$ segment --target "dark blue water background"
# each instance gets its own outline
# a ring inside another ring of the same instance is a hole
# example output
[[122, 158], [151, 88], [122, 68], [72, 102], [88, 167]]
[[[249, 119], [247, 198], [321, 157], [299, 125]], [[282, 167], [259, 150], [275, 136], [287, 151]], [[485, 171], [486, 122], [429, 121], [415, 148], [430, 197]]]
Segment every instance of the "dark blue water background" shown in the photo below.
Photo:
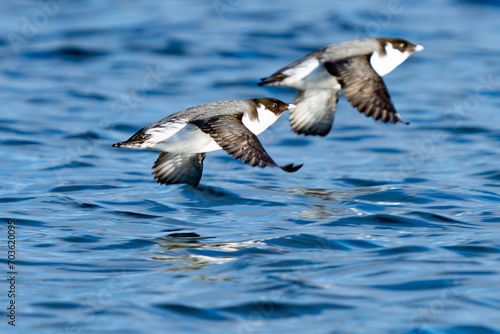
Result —
[[[248, 0], [152, 1], [43, 0], [39, 1], [5, 1], [0, 3], [0, 151], [2, 176], [0, 186], [2, 281], [0, 295], [0, 327], [2, 333], [393, 333], [500, 333], [500, 187], [500, 3], [496, 1], [423, 0], [353, 1], [252, 1]], [[126, 139], [141, 127], [185, 108], [210, 101], [270, 96], [293, 102], [293, 90], [256, 87], [258, 79], [324, 45], [360, 37], [400, 36], [425, 46], [425, 51], [413, 56], [385, 78], [395, 105], [410, 126], [376, 123], [355, 111], [342, 97], [333, 131], [325, 138], [297, 136], [290, 131], [286, 115], [259, 138], [278, 164], [305, 163], [300, 172], [288, 174], [276, 169], [251, 168], [220, 151], [208, 154], [200, 187], [156, 185], [149, 172], [158, 153], [111, 148], [112, 143]], [[7, 326], [7, 221], [16, 221], [17, 327]]]

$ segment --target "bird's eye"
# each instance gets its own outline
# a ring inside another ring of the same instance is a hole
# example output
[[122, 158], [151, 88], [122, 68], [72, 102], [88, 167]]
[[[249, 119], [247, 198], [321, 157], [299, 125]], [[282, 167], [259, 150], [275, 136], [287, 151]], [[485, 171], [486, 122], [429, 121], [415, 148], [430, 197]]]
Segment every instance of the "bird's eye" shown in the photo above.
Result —
[[399, 46], [401, 49], [405, 49], [406, 47], [406, 43], [402, 42], [401, 42]]
[[273, 109], [277, 109], [278, 106], [277, 103], [274, 103], [273, 105]]

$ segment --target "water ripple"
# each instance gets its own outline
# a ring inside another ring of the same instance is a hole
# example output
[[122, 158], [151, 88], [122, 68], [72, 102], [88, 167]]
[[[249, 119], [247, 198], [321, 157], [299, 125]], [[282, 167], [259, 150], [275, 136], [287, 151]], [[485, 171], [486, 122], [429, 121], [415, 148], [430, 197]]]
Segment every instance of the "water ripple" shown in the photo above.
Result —
[[[496, 0], [403, 1], [399, 4], [364, 0], [338, 3], [326, 0], [292, 1], [103, 1], [0, 1], [0, 22], [6, 35], [0, 36], [0, 79], [3, 113], [0, 117], [0, 150], [4, 177], [0, 179], [0, 201], [3, 241], [15, 231], [19, 326], [41, 334], [69, 332], [94, 333], [271, 333], [285, 331], [292, 333], [500, 333], [498, 286], [500, 244], [497, 239], [500, 220], [500, 161], [498, 40], [500, 8]], [[296, 93], [291, 89], [256, 86], [259, 79], [327, 44], [362, 37], [398, 36], [423, 45], [425, 50], [414, 55], [384, 79], [396, 108], [411, 125], [384, 124], [360, 115], [342, 95], [339, 101], [332, 130], [326, 137], [298, 136], [291, 131], [287, 113], [258, 138], [276, 163], [304, 162], [302, 170], [288, 174], [276, 168], [252, 168], [219, 151], [207, 155], [201, 187], [174, 185], [168, 187], [156, 184], [150, 174], [157, 152], [112, 149], [111, 143], [127, 139], [143, 126], [191, 106], [213, 101], [270, 96], [292, 103]], [[0, 261], [6, 269], [9, 261], [6, 252]], [[5, 322], [7, 309], [0, 310]]]
[[38, 58], [45, 59], [58, 58], [62, 60], [78, 62], [83, 61], [97, 57], [100, 57], [106, 55], [106, 52], [95, 50], [85, 49], [78, 47], [73, 47], [67, 46], [57, 49], [53, 50], [39, 51], [29, 52], [24, 54], [25, 57], [33, 59]]
[[330, 303], [303, 304], [279, 302], [268, 303], [262, 302], [252, 302], [221, 308], [220, 311], [227, 312], [240, 316], [245, 317], [252, 315], [252, 313], [259, 312], [261, 315], [263, 310], [267, 314], [274, 319], [297, 317], [308, 315], [320, 314], [326, 310], [335, 309], [352, 309], [352, 307], [347, 305]]
[[446, 280], [424, 280], [420, 281], [413, 281], [396, 284], [378, 285], [374, 285], [370, 287], [383, 290], [398, 291], [416, 291], [420, 290], [441, 289], [451, 288], [460, 286], [460, 283], [457, 282], [457, 280], [452, 281]]

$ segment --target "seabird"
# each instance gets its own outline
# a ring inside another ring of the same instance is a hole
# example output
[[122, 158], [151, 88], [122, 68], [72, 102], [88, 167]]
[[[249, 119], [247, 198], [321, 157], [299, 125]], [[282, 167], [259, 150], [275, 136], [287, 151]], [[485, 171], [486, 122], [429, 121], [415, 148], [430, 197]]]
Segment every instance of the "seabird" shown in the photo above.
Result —
[[294, 104], [288, 104], [273, 98], [252, 98], [254, 99], [220, 101], [199, 105], [176, 113], [143, 128], [126, 141], [117, 143], [111, 146], [139, 149], [153, 149], [161, 152], [153, 167], [152, 173], [159, 184], [175, 184], [184, 183], [194, 186], [198, 185], [202, 175], [203, 161], [207, 152], [223, 149], [235, 158], [253, 166], [266, 167], [279, 167], [287, 172], [295, 172], [303, 166], [290, 164], [285, 166], [278, 166], [264, 149], [257, 136], [277, 120], [284, 111], [294, 108]]
[[423, 47], [399, 38], [366, 38], [329, 45], [313, 52], [301, 59], [283, 68], [269, 77], [261, 79], [259, 86], [284, 86], [294, 88], [298, 90], [295, 102], [296, 108], [290, 112], [290, 122], [293, 130], [299, 134], [324, 136], [330, 131], [341, 90], [352, 105], [368, 117], [385, 122], [395, 123], [399, 122], [406, 123], [396, 111], [391, 101], [390, 96], [381, 77], [390, 72], [416, 51], [422, 51]]

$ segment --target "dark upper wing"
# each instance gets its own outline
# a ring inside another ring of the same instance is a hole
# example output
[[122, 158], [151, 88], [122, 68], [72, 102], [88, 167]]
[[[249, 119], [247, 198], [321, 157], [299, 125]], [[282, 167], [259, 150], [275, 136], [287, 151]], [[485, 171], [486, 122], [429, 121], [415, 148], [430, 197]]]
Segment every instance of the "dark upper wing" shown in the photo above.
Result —
[[340, 90], [328, 89], [311, 89], [307, 90], [299, 90], [295, 102], [296, 108], [292, 109], [289, 117], [292, 128], [296, 133], [308, 135], [317, 135], [324, 136], [330, 131], [334, 118], [336, 109], [336, 105], [340, 94]]
[[209, 134], [219, 146], [220, 146], [229, 154], [245, 163], [263, 168], [267, 166], [272, 167], [279, 167], [288, 172], [293, 172], [299, 169], [303, 165], [297, 166], [289, 165], [281, 167], [277, 165], [267, 153], [258, 139], [255, 135], [243, 125], [241, 121], [242, 117], [233, 115], [226, 115], [211, 118], [207, 120], [193, 121], [192, 123], [197, 126], [205, 133]]
[[183, 154], [161, 152], [158, 158], [154, 164], [152, 174], [155, 174], [154, 178], [157, 179], [157, 183], [168, 184], [178, 184], [182, 183], [189, 184], [196, 187], [198, 185], [202, 175], [203, 165], [203, 161], [205, 157], [205, 153]]
[[344, 94], [352, 105], [367, 116], [371, 116], [376, 120], [381, 120], [384, 122], [401, 122], [405, 123], [395, 109], [391, 101], [389, 94], [381, 77], [374, 71], [369, 62], [369, 57], [365, 56], [348, 57], [334, 62], [325, 62], [324, 65], [328, 72], [337, 78], [342, 88]]

